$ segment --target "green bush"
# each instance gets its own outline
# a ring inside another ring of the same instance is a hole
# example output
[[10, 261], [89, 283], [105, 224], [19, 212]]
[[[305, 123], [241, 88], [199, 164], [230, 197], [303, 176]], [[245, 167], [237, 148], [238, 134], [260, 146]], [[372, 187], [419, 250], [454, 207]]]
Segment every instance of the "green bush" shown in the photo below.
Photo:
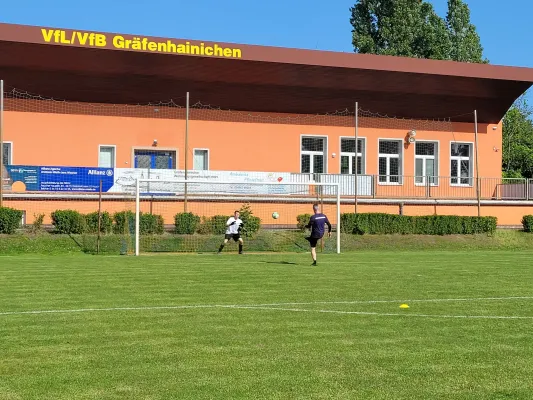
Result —
[[33, 220], [31, 231], [34, 233], [38, 233], [42, 231], [42, 227], [44, 222], [45, 214], [41, 213], [39, 214], [34, 214], [34, 222]]
[[522, 220], [523, 228], [525, 232], [533, 232], [533, 215], [525, 215]]
[[55, 233], [62, 234], [80, 234], [86, 232], [86, 222], [84, 216], [77, 211], [73, 210], [57, 210], [51, 213], [52, 223], [55, 228]]
[[251, 237], [259, 231], [261, 224], [261, 219], [258, 217], [253, 215], [253, 212], [249, 203], [244, 203], [239, 210], [240, 214], [240, 218], [243, 222], [244, 225], [241, 234], [246, 237]]
[[14, 234], [16, 230], [20, 227], [21, 222], [23, 213], [22, 211], [10, 208], [4, 207], [0, 207], [0, 234]]
[[174, 218], [175, 224], [175, 234], [186, 234], [190, 235], [195, 233], [199, 226], [200, 222], [200, 217], [194, 214], [189, 212], [190, 213], [180, 213], [176, 214]]
[[301, 215], [297, 215], [296, 220], [297, 218], [297, 227], [300, 231], [304, 232], [306, 230], [306, 226], [308, 223], [311, 217], [311, 214], [299, 214]]
[[[107, 234], [112, 232], [113, 226], [113, 220], [111, 216], [108, 212], [102, 212], [100, 216], [100, 232]], [[85, 215], [87, 227], [87, 232], [92, 233], [98, 233], [98, 219], [100, 213], [96, 212]]]
[[131, 235], [135, 234], [135, 214], [131, 211], [122, 211], [114, 214], [113, 217], [114, 224], [113, 229], [114, 234], [131, 234]]
[[140, 234], [164, 234], [164, 221], [162, 215], [140, 213], [139, 227]]
[[221, 215], [216, 215], [212, 217], [202, 217], [200, 227], [199, 225], [198, 232], [201, 234], [224, 234], [227, 230], [226, 223], [229, 217]]
[[404, 216], [391, 214], [377, 213], [355, 214], [347, 213], [341, 215], [341, 232], [361, 235], [366, 234], [408, 234], [431, 235], [472, 234], [483, 233], [487, 233], [491, 234], [495, 232], [497, 225], [497, 221], [495, 217], [442, 216]]
[[357, 220], [361, 218], [362, 215], [368, 215], [366, 214], [343, 213], [341, 214], [340, 223], [340, 228], [342, 233], [346, 233], [355, 234], [355, 229], [357, 222]]
[[[139, 230], [141, 235], [152, 234], [164, 234], [164, 221], [162, 216], [148, 213], [141, 213], [139, 220]], [[118, 212], [113, 215], [114, 226], [113, 227], [113, 232], [117, 234], [126, 234], [135, 235], [135, 214], [131, 211], [121, 211], [123, 212]]]

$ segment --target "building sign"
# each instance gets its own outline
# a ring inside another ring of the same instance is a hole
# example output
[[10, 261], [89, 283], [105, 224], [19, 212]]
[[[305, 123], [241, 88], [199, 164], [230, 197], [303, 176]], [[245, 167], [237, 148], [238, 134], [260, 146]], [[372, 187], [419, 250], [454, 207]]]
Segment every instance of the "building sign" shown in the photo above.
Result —
[[54, 192], [99, 192], [100, 188], [100, 182], [102, 182], [102, 191], [107, 193], [114, 183], [114, 169], [104, 168], [68, 167], [43, 166], [7, 166], [7, 184], [10, 189], [15, 192], [35, 191]]
[[[188, 183], [187, 192], [191, 194], [245, 194], [249, 195], [284, 194], [292, 194], [297, 190], [303, 189], [292, 186], [283, 185], [282, 182], [290, 182], [291, 173], [252, 172], [242, 171], [218, 171], [192, 170], [188, 173], [188, 180], [201, 181], [197, 183]], [[163, 195], [183, 195], [186, 184], [173, 182], [171, 180], [185, 180], [185, 172], [181, 170], [157, 169], [140, 169], [119, 168], [115, 170], [115, 183], [109, 192], [126, 193], [134, 193], [137, 179], [145, 179], [156, 180], [152, 182], [143, 182], [140, 189], [142, 194]], [[260, 186], [256, 183], [266, 183]], [[219, 184], [215, 182], [225, 182]]]
[[[56, 167], [50, 166], [10, 166], [6, 166], [5, 189], [14, 192], [99, 192], [102, 181], [102, 193], [135, 194], [137, 179], [148, 179], [152, 182], [143, 182], [140, 188], [143, 195], [162, 195], [181, 196], [185, 190], [185, 184], [174, 181], [186, 179], [184, 170], [160, 169], [121, 168]], [[272, 172], [224, 171], [189, 170], [187, 180], [196, 182], [187, 184], [188, 194], [214, 195], [308, 195], [312, 174], [297, 174]], [[339, 184], [340, 195], [355, 195], [355, 175], [335, 175], [321, 174], [316, 182]], [[358, 196], [372, 196], [373, 181], [371, 175], [358, 176]], [[326, 185], [322, 194], [329, 195], [336, 195], [336, 188]], [[303, 185], [283, 185], [290, 182]]]
[[[137, 179], [150, 179], [156, 182], [144, 183], [141, 189], [143, 193], [157, 195], [181, 195], [184, 191], [184, 183], [168, 182], [174, 180], [184, 180], [184, 171], [180, 170], [161, 169], [105, 168], [38, 166], [7, 166], [7, 175], [5, 181], [8, 190], [15, 192], [99, 192], [102, 181], [102, 193], [134, 193]], [[189, 193], [213, 194], [217, 193], [236, 194], [291, 194], [295, 187], [280, 184], [290, 181], [290, 173], [249, 172], [241, 171], [203, 171], [193, 170], [188, 172], [188, 180], [205, 181], [207, 183], [189, 183], [187, 189]], [[258, 185], [253, 183], [267, 183], [267, 185]], [[218, 185], [214, 182], [227, 182]]]
[[41, 28], [42, 43], [52, 44], [78, 46], [82, 47], [114, 49], [138, 51], [159, 53], [166, 54], [175, 54], [192, 55], [208, 57], [231, 58], [238, 59], [242, 58], [242, 50], [238, 48], [228, 47], [221, 46], [215, 43], [208, 44], [201, 42], [180, 41], [168, 39], [160, 39], [126, 35], [98, 33], [82, 31], [53, 29], [49, 29]]

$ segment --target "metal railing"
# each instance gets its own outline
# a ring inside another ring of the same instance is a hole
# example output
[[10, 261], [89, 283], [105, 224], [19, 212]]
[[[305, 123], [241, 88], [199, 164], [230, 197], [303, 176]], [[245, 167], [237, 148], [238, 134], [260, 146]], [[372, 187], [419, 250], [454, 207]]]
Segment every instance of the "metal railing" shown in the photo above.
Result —
[[[479, 189], [479, 196], [481, 200], [515, 200], [519, 201], [533, 200], [533, 179], [517, 178], [483, 178], [465, 177], [431, 176], [423, 177], [405, 176], [363, 175], [357, 175], [357, 194], [359, 198], [392, 199], [396, 198], [417, 199], [443, 199], [474, 200], [478, 198], [477, 185]], [[343, 197], [352, 196], [356, 194], [355, 176], [344, 174], [291, 174], [291, 181], [304, 183], [312, 181], [326, 183], [339, 183], [340, 191]]]

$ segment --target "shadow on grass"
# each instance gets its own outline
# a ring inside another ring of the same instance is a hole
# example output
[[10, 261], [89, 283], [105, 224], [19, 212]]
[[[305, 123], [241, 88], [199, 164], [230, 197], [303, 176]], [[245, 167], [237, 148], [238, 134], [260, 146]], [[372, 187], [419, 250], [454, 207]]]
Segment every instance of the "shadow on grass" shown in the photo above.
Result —
[[282, 261], [264, 261], [264, 263], [271, 264], [291, 265], [296, 265], [298, 264], [294, 262]]

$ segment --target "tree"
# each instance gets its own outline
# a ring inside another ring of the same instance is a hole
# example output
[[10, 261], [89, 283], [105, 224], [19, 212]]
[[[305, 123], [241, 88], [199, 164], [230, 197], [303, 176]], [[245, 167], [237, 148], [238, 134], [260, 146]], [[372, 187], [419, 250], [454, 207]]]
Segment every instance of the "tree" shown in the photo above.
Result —
[[446, 22], [448, 29], [449, 36], [451, 44], [450, 51], [450, 59], [462, 62], [487, 63], [488, 61], [483, 58], [483, 48], [478, 34], [474, 25], [470, 21], [470, 11], [467, 5], [461, 0], [448, 0], [448, 12], [446, 18]]
[[450, 51], [450, 42], [447, 34], [445, 22], [437, 16], [431, 4], [420, 0], [359, 0], [351, 9], [352, 16], [350, 21], [353, 27], [352, 34], [352, 41], [355, 52], [421, 58], [446, 59]]
[[357, 0], [356, 4], [351, 8], [352, 42], [355, 52], [388, 55], [479, 63], [489, 62], [483, 58], [483, 49], [475, 27], [470, 21], [470, 11], [467, 5], [461, 0], [448, 0], [448, 12], [445, 20], [436, 14], [432, 5], [427, 0]]
[[504, 177], [513, 178], [533, 178], [533, 123], [530, 118], [533, 114], [533, 109], [527, 102], [524, 94], [515, 103], [506, 114], [503, 120], [502, 164]]

